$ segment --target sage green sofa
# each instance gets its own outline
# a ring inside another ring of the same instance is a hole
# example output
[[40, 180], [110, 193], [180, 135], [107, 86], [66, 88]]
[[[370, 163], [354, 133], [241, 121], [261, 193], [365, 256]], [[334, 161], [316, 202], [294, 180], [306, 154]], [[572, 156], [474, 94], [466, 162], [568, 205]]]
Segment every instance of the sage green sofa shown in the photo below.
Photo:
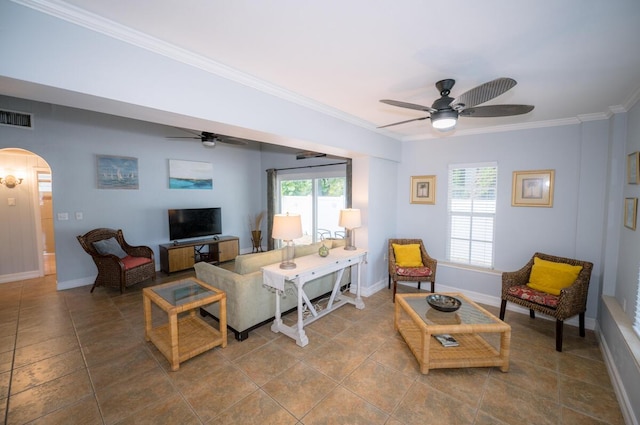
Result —
[[[275, 316], [276, 293], [263, 285], [262, 267], [282, 261], [282, 250], [274, 250], [265, 252], [237, 256], [235, 260], [235, 267], [233, 271], [204, 262], [196, 263], [195, 270], [197, 278], [225, 292], [227, 297], [227, 320], [228, 328], [233, 331], [237, 340], [241, 341], [247, 338], [250, 331], [273, 320]], [[335, 281], [336, 272], [308, 282], [304, 288], [310, 300], [320, 298], [331, 293]], [[285, 288], [285, 294], [281, 300], [281, 312], [287, 312], [297, 307], [297, 296], [294, 285], [288, 283]], [[295, 246], [295, 258], [307, 255], [318, 255], [321, 242], [309, 245]], [[219, 319], [219, 302], [202, 308], [201, 312]], [[345, 239], [324, 240], [324, 242], [330, 248], [344, 246]], [[350, 273], [347, 269], [342, 277], [341, 286], [347, 285], [350, 281]]]

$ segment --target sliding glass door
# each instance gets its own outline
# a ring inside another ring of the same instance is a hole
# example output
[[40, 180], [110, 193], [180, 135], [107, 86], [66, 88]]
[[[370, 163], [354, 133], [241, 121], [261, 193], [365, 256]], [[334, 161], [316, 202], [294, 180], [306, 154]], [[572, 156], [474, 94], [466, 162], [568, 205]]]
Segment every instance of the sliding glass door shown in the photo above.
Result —
[[346, 206], [346, 176], [335, 173], [308, 175], [285, 175], [279, 176], [279, 198], [280, 213], [295, 213], [301, 215], [303, 230], [303, 237], [293, 242], [297, 244], [309, 244], [327, 238], [344, 237], [344, 230], [338, 226], [339, 212]]

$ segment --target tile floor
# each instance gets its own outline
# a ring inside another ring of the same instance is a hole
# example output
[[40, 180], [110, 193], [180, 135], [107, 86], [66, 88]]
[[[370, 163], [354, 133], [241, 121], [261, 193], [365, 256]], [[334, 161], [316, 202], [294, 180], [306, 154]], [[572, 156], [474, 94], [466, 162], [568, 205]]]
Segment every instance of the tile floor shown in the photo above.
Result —
[[[252, 332], [246, 341], [239, 343], [230, 335], [228, 347], [215, 349], [183, 363], [178, 372], [170, 372], [167, 360], [149, 343], [145, 343], [141, 289], [141, 284], [122, 295], [116, 290], [99, 288], [91, 295], [88, 287], [56, 292], [54, 276], [0, 285], [0, 419], [7, 424], [252, 424], [484, 424], [624, 424], [594, 333], [579, 339], [576, 328], [565, 327], [564, 353], [554, 351], [554, 322], [509, 312], [506, 319], [512, 326], [511, 364], [508, 374], [493, 368], [434, 370], [427, 375], [420, 375], [416, 360], [393, 328], [393, 305], [387, 289], [365, 299], [366, 307], [363, 311], [347, 305], [307, 327], [310, 345], [300, 349], [291, 339], [271, 332], [268, 325]], [[185, 275], [160, 278], [156, 283], [176, 279]]]

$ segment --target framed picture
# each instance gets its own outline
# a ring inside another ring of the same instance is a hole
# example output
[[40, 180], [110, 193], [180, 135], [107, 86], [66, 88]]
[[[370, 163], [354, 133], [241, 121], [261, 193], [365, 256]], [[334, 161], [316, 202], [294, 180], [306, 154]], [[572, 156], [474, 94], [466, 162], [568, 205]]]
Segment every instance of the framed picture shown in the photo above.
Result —
[[632, 230], [636, 230], [637, 211], [637, 207], [638, 199], [636, 198], [625, 198], [624, 213], [624, 226]]
[[512, 206], [550, 207], [553, 205], [554, 177], [555, 170], [536, 170], [534, 171], [517, 171], [513, 172], [512, 202]]
[[212, 163], [194, 161], [176, 160], [169, 160], [169, 189], [213, 189], [213, 167]]
[[640, 154], [639, 152], [635, 152], [627, 155], [627, 184], [640, 184], [640, 163], [639, 158]]
[[100, 155], [96, 155], [96, 167], [97, 185], [98, 189], [139, 189], [138, 158], [116, 156]]
[[436, 186], [436, 175], [430, 175], [426, 176], [411, 176], [411, 195], [410, 202], [413, 204], [435, 204]]

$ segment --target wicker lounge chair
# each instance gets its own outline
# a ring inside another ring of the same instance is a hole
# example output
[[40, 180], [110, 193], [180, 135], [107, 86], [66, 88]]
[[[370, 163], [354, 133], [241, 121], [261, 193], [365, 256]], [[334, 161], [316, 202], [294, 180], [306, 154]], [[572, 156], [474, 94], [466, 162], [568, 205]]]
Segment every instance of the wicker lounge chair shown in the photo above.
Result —
[[[395, 299], [398, 281], [409, 282], [417, 282], [419, 290], [422, 282], [431, 282], [431, 292], [435, 292], [435, 284], [437, 261], [429, 256], [421, 239], [389, 239], [388, 244], [388, 257], [389, 289], [393, 281], [393, 303]], [[423, 266], [421, 267], [401, 267], [397, 265], [393, 244], [405, 245], [416, 244], [420, 245], [420, 250]]]
[[[121, 293], [129, 286], [150, 279], [155, 280], [156, 275], [153, 249], [146, 246], [131, 246], [125, 241], [122, 231], [105, 228], [98, 228], [76, 237], [83, 248], [92, 258], [98, 270], [98, 275], [92, 287], [91, 292], [98, 286], [110, 286], [119, 288]], [[114, 248], [111, 253], [105, 251], [105, 246]]]
[[[588, 290], [593, 264], [589, 262], [554, 256], [536, 252], [531, 259], [522, 269], [512, 272], [503, 272], [502, 277], [502, 298], [500, 314], [500, 319], [504, 321], [507, 301], [515, 303], [529, 309], [531, 318], [535, 318], [535, 311], [556, 318], [556, 350], [562, 352], [563, 328], [563, 321], [578, 314], [579, 318], [579, 333], [581, 337], [585, 337], [585, 316]], [[561, 290], [559, 296], [531, 289], [528, 285], [535, 257], [548, 261], [583, 267], [572, 285]]]

